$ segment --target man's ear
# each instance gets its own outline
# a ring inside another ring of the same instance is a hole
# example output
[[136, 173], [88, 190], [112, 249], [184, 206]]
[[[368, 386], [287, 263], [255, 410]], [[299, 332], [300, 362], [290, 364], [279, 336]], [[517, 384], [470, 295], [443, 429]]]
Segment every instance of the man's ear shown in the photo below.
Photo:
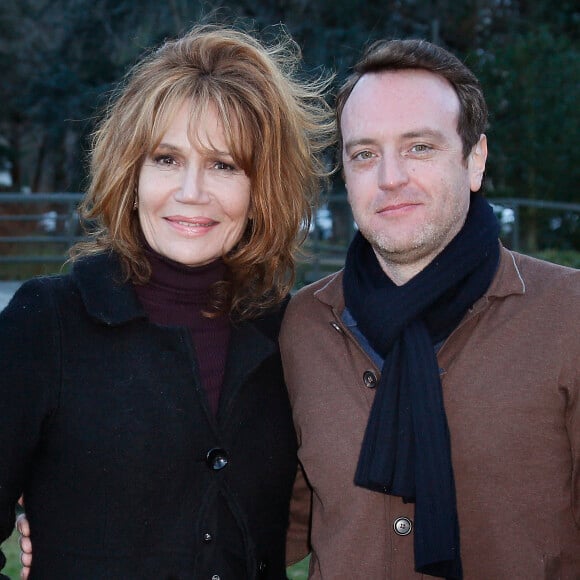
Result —
[[479, 140], [473, 148], [468, 158], [468, 167], [471, 191], [475, 192], [479, 190], [481, 186], [485, 169], [487, 156], [487, 139], [485, 134], [482, 134]]

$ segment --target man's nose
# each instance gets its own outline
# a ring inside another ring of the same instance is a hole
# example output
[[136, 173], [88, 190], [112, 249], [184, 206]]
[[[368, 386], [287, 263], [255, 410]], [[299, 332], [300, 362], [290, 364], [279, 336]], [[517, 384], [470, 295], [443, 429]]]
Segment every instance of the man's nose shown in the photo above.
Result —
[[397, 188], [407, 183], [409, 177], [405, 159], [399, 154], [393, 153], [391, 154], [383, 154], [380, 162], [378, 180], [379, 178], [379, 187], [385, 190], [389, 190]]

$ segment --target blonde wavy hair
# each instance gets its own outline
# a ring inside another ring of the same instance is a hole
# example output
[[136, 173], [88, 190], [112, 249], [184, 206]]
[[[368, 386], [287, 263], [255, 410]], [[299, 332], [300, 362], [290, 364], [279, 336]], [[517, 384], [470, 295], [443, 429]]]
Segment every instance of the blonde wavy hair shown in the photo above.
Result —
[[323, 74], [307, 79], [302, 75], [300, 48], [282, 28], [272, 43], [265, 44], [249, 33], [231, 26], [197, 25], [182, 37], [165, 43], [134, 66], [114, 94], [92, 139], [89, 188], [80, 208], [82, 220], [91, 225], [88, 240], [77, 244], [71, 251], [71, 259], [106, 251], [114, 251], [119, 255], [127, 278], [135, 283], [146, 283], [152, 272], [144, 254], [137, 212], [133, 211], [139, 174], [144, 160], [158, 145], [173, 116], [184, 102], [192, 103], [192, 127], [208, 107], [214, 107], [222, 124], [233, 159], [248, 175], [251, 185], [252, 218], [241, 240], [224, 259], [228, 267], [228, 279], [216, 286], [212, 304], [212, 312], [225, 312], [237, 318], [252, 317], [283, 300], [294, 283], [296, 253], [308, 232], [313, 207], [327, 174], [323, 153], [333, 143], [335, 136], [333, 113], [325, 99], [333, 77]]

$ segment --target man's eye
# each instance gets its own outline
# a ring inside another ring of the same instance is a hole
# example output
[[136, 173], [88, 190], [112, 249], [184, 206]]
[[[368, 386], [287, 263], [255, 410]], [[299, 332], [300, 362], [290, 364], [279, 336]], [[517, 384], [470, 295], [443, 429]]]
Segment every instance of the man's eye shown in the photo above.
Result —
[[414, 153], [425, 153], [430, 151], [431, 147], [425, 144], [417, 144], [413, 146], [412, 146], [410, 150]]
[[375, 156], [374, 155], [373, 153], [367, 150], [356, 153], [353, 157], [354, 159], [367, 160], [371, 159]]

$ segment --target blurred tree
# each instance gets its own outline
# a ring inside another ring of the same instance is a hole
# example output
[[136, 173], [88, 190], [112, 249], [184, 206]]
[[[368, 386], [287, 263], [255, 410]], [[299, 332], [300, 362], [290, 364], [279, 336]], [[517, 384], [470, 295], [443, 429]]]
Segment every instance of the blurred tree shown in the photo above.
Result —
[[[485, 52], [480, 54], [480, 63], [477, 71], [483, 83], [491, 113], [488, 133], [490, 148], [487, 185], [490, 195], [577, 203], [580, 178], [580, 156], [575, 142], [580, 131], [580, 56], [577, 43], [561, 30], [556, 31], [547, 24], [542, 24], [531, 30], [514, 34], [506, 44], [500, 36], [492, 39]], [[535, 251], [553, 235], [555, 216], [530, 208], [521, 212], [522, 228], [525, 232], [524, 247], [527, 251]]]
[[[572, 143], [579, 126], [578, 100], [579, 68], [577, 33], [580, 13], [576, 0], [520, 0], [386, 0], [380, 4], [354, 0], [218, 0], [172, 0], [162, 3], [150, 0], [21, 0], [0, 3], [0, 65], [3, 71], [0, 95], [0, 168], [10, 166], [14, 190], [27, 186], [35, 190], [81, 190], [84, 184], [83, 150], [97, 111], [112, 88], [138, 56], [167, 37], [174, 36], [202, 18], [243, 19], [268, 37], [270, 26], [283, 22], [302, 47], [307, 68], [322, 66], [336, 70], [339, 84], [365, 44], [379, 37], [426, 37], [452, 50], [475, 70], [482, 79], [492, 114], [489, 134], [491, 152], [488, 173], [490, 194], [564, 200], [575, 200], [579, 167], [578, 150]], [[332, 205], [337, 241], [351, 234], [351, 216], [345, 203]], [[529, 234], [530, 249], [541, 243], [546, 224], [530, 221]], [[335, 191], [344, 191], [337, 175]]]
[[35, 191], [81, 190], [84, 179], [83, 149], [87, 134], [92, 129], [96, 107], [103, 104], [106, 95], [138, 55], [167, 36], [174, 35], [186, 15], [179, 12], [187, 2], [175, 0], [168, 7], [148, 0], [138, 3], [129, 0], [22, 0], [17, 3], [1, 3], [0, 8], [0, 64], [6, 72], [0, 93], [4, 106], [0, 114], [0, 133], [7, 141], [6, 151], [11, 164], [13, 189], [28, 187]]

